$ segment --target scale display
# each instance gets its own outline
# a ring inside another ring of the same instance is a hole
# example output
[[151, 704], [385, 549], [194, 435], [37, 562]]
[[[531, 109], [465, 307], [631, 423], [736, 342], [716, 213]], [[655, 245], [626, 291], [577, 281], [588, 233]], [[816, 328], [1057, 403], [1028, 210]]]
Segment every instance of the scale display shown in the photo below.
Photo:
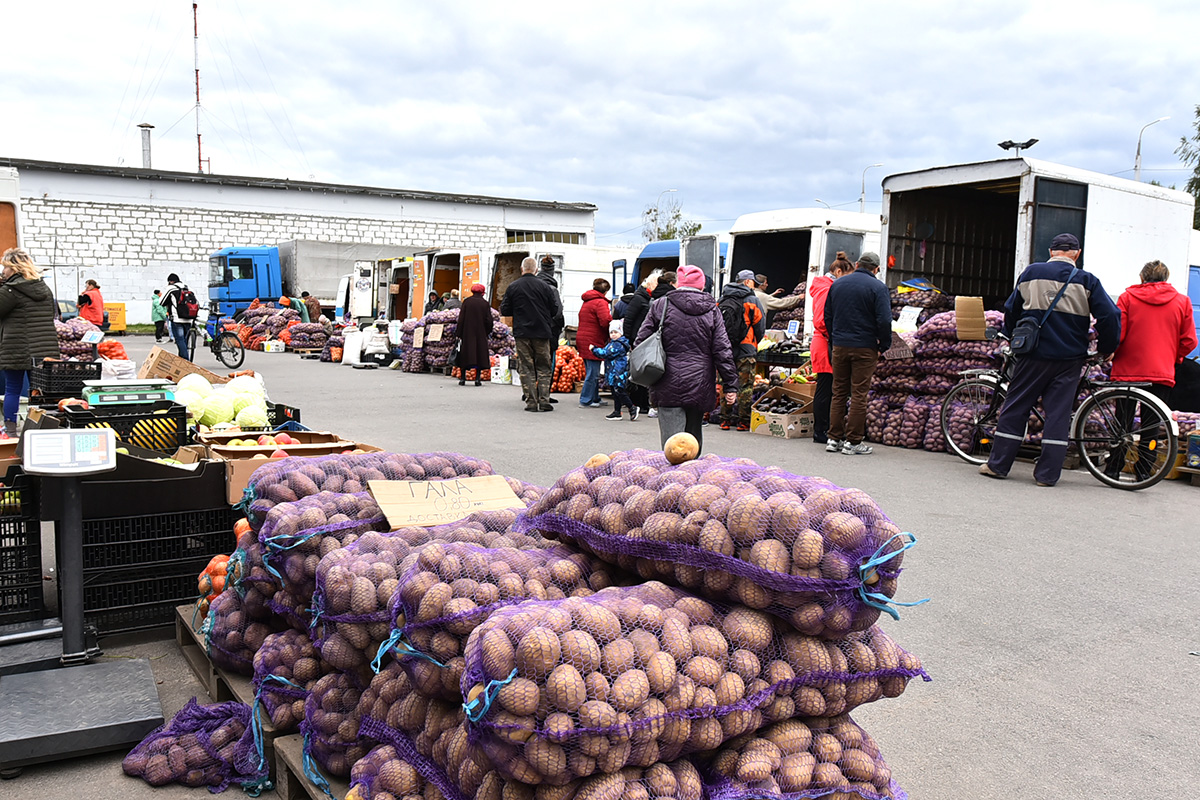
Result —
[[110, 428], [28, 430], [23, 433], [23, 467], [27, 473], [37, 475], [81, 475], [110, 471], [116, 469], [116, 443], [115, 432]]

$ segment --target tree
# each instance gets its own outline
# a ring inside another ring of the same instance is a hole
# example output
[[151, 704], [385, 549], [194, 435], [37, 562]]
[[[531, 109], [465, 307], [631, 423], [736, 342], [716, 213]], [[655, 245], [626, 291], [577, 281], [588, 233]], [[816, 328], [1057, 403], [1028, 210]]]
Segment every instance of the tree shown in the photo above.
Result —
[[681, 206], [678, 201], [668, 198], [665, 203], [647, 206], [642, 213], [643, 223], [643, 236], [646, 241], [655, 241], [675, 239], [694, 235], [701, 230], [702, 223], [683, 219]]
[[1182, 137], [1180, 145], [1175, 152], [1187, 166], [1195, 168], [1192, 174], [1188, 179], [1184, 189], [1196, 198], [1196, 205], [1194, 213], [1193, 227], [1200, 230], [1200, 105], [1196, 105], [1195, 110], [1195, 123], [1196, 131], [1190, 138]]

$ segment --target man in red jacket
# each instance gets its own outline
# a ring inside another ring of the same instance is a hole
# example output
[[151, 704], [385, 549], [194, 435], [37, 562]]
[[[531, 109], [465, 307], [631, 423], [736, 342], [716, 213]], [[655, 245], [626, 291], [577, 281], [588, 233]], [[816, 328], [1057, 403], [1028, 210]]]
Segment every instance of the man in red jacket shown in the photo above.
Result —
[[1130, 287], [1120, 297], [1117, 304], [1121, 314], [1121, 333], [1120, 344], [1113, 358], [1111, 376], [1114, 381], [1149, 382], [1153, 384], [1149, 390], [1165, 402], [1175, 382], [1176, 366], [1198, 345], [1191, 301], [1168, 283], [1169, 273], [1167, 266], [1156, 260], [1146, 264], [1140, 272], [1141, 283]]

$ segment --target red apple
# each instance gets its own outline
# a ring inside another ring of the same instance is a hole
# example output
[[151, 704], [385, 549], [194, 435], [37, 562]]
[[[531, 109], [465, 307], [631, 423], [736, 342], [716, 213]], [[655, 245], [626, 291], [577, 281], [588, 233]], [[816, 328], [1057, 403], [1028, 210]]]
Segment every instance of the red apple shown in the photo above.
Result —
[[277, 448], [270, 456], [272, 458], [286, 458], [289, 454], [281, 448]]
[[276, 444], [276, 440], [270, 435], [263, 434], [258, 437], [257, 440], [258, 445], [263, 446], [272, 445]]

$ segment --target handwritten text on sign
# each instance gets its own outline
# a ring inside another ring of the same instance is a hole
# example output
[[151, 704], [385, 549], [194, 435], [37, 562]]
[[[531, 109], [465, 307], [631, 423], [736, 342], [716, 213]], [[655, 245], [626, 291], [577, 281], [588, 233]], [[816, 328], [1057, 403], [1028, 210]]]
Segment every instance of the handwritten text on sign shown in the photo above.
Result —
[[436, 481], [369, 481], [369, 488], [388, 521], [392, 530], [409, 526], [434, 526], [459, 520], [477, 511], [512, 509], [524, 509], [524, 504], [502, 476], [482, 476]]

